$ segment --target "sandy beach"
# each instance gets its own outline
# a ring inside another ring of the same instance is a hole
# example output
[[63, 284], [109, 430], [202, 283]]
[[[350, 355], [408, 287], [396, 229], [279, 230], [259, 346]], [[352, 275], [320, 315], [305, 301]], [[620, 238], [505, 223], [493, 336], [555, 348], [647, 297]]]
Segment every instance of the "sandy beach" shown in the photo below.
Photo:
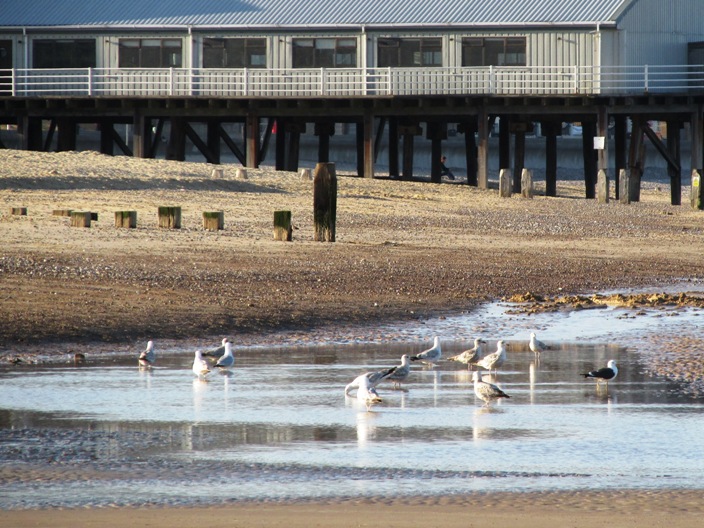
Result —
[[[496, 190], [480, 190], [457, 183], [435, 184], [338, 176], [337, 242], [313, 242], [312, 181], [267, 169], [247, 170], [247, 179], [237, 179], [234, 166], [224, 166], [224, 177], [213, 179], [209, 165], [103, 156], [93, 152], [38, 153], [4, 150], [0, 152], [0, 359], [23, 366], [45, 361], [65, 361], [74, 354], [140, 350], [147, 339], [182, 341], [218, 341], [224, 335], [235, 335], [246, 343], [286, 341], [292, 332], [311, 340], [344, 326], [357, 328], [383, 321], [422, 321], [428, 317], [470, 310], [484, 301], [521, 295], [543, 307], [572, 295], [641, 288], [653, 295], [673, 285], [704, 280], [701, 261], [704, 238], [703, 212], [669, 204], [669, 187], [661, 181], [644, 182], [641, 202], [625, 205], [613, 200], [607, 205], [584, 199], [583, 181], [560, 180], [557, 198], [545, 198], [538, 180], [534, 199], [498, 197]], [[0, 526], [241, 526], [246, 527], [301, 526], [485, 526], [560, 527], [695, 526], [702, 514], [702, 491], [618, 491], [513, 494], [489, 493], [443, 499], [366, 500], [315, 503], [237, 504], [205, 508], [126, 508], [6, 511], [0, 517]], [[697, 379], [704, 372], [701, 336], [687, 336], [681, 359], [666, 366]], [[273, 211], [291, 210], [294, 225], [293, 242], [274, 242], [272, 232]], [[174, 231], [157, 227], [158, 206], [182, 206], [183, 228]], [[53, 215], [58, 208], [96, 212], [99, 219], [88, 228], [71, 227], [67, 218]], [[225, 228], [219, 232], [202, 229], [203, 211], [224, 211]], [[137, 229], [117, 229], [112, 218], [117, 210], [137, 210]], [[12, 207], [27, 207], [27, 216], [9, 214]], [[700, 301], [686, 296], [679, 300], [686, 306]], [[576, 298], [563, 309], [574, 309], [581, 301]]]

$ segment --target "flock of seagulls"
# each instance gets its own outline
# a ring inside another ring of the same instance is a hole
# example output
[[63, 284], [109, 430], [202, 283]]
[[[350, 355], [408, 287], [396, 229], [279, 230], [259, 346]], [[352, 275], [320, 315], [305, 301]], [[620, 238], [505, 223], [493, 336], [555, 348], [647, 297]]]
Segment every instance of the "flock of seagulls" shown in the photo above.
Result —
[[[392, 382], [394, 389], [400, 389], [411, 373], [411, 362], [419, 362], [432, 369], [442, 358], [442, 350], [439, 336], [435, 336], [433, 346], [413, 356], [404, 354], [399, 365], [375, 371], [364, 372], [345, 386], [344, 395], [348, 396], [356, 390], [356, 399], [364, 404], [368, 411], [382, 400], [376, 388], [382, 382]], [[497, 351], [484, 355], [483, 349], [484, 339], [475, 338], [473, 347], [447, 359], [464, 364], [471, 371], [476, 368], [472, 376], [475, 396], [486, 405], [493, 401], [511, 397], [497, 385], [483, 380], [481, 370], [487, 371], [496, 375], [507, 359], [506, 343], [502, 340], [497, 341]], [[235, 363], [231, 340], [223, 338], [221, 346], [206, 351], [196, 350], [192, 367], [193, 374], [200, 379], [205, 379], [215, 368], [225, 370], [232, 368]], [[583, 374], [584, 378], [595, 379], [597, 390], [602, 383], [606, 385], [618, 375], [618, 369], [614, 360], [609, 360], [606, 367], [594, 370]], [[139, 368], [152, 368], [156, 360], [156, 354], [153, 341], [149, 340], [145, 349], [138, 356]], [[541, 353], [549, 348], [544, 342], [538, 340], [535, 333], [531, 332], [528, 347], [533, 352], [537, 363]]]

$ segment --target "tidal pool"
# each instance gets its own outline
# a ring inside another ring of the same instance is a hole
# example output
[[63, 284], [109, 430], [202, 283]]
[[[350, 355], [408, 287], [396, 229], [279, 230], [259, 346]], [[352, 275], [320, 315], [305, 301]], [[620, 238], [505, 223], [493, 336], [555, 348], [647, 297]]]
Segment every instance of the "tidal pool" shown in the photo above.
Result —
[[[135, 357], [109, 356], [85, 366], [36, 366], [4, 369], [0, 374], [0, 508], [15, 508], [161, 504], [167, 505], [210, 504], [242, 500], [275, 501], [380, 496], [464, 494], [473, 492], [596, 489], [701, 489], [704, 485], [704, 401], [684, 394], [678, 384], [649, 374], [647, 357], [633, 350], [648, 333], [676, 332], [695, 321], [698, 314], [682, 313], [675, 324], [657, 315], [625, 320], [612, 309], [507, 319], [500, 304], [481, 311], [393, 330], [394, 340], [364, 344], [353, 339], [330, 340], [313, 346], [235, 347], [236, 365], [229, 373], [214, 372], [203, 382], [191, 373], [192, 351], [180, 349], [159, 350], [155, 369], [139, 370]], [[384, 401], [369, 412], [355, 398], [345, 397], [343, 389], [357, 374], [398, 364], [401, 355], [427, 349], [436, 333], [442, 335], [445, 358], [469, 347], [469, 335], [483, 334], [491, 352], [500, 333], [509, 343], [508, 361], [494, 379], [512, 398], [485, 406], [473, 396], [470, 372], [464, 366], [446, 361], [431, 369], [416, 366], [401, 391], [383, 383], [378, 389]], [[618, 362], [619, 376], [605, 389], [580, 374], [605, 365], [610, 358]], [[527, 328], [539, 328], [539, 337], [553, 346], [537, 360], [527, 348]]]

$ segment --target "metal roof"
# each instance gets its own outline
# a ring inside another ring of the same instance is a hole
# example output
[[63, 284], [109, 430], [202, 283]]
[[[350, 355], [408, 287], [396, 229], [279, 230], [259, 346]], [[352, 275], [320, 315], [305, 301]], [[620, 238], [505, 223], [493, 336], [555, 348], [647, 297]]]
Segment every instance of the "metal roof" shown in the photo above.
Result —
[[587, 23], [613, 23], [633, 3], [641, 0], [442, 0], [436, 3], [425, 0], [165, 0], [0, 0], [0, 27], [64, 26], [69, 27], [93, 26], [110, 28], [115, 27], [155, 27], [164, 26], [281, 28], [292, 27], [365, 26], [512, 25], [565, 25]]

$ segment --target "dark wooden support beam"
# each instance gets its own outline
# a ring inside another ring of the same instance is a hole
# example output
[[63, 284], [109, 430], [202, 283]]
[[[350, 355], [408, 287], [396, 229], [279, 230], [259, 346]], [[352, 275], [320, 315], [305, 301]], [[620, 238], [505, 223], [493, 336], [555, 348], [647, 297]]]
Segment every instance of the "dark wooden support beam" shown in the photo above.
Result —
[[428, 122], [426, 136], [431, 142], [431, 182], [436, 183], [441, 183], [441, 172], [442, 140], [447, 139], [447, 130], [446, 123], [442, 122]]
[[209, 119], [206, 124], [206, 141], [207, 149], [214, 161], [211, 163], [217, 164], [221, 164], [221, 142], [218, 128], [219, 124], [217, 120]]
[[488, 189], [489, 185], [488, 172], [489, 142], [490, 121], [486, 111], [486, 107], [483, 106], [479, 108], [477, 120], [478, 126], [478, 130], [477, 135], [478, 139], [477, 150], [477, 184], [479, 189]]
[[642, 122], [641, 128], [644, 135], [649, 139], [651, 143], [665, 160], [670, 168], [677, 171], [681, 170], [678, 160], [674, 158], [658, 136], [652, 129], [647, 122]]
[[46, 137], [44, 137], [42, 151], [47, 152], [51, 151], [51, 147], [53, 140], [57, 127], [57, 120], [52, 118], [49, 122], [49, 126], [47, 130]]
[[113, 137], [114, 127], [113, 122], [107, 119], [99, 119], [100, 145], [100, 153], [107, 155], [114, 155], [114, 144]]
[[402, 125], [399, 125], [399, 134], [403, 137], [402, 164], [402, 179], [407, 180], [413, 179], [413, 171], [414, 141], [416, 135], [422, 135], [422, 128], [416, 124], [406, 124]]
[[364, 125], [364, 121], [358, 121], [355, 125], [355, 136], [356, 158], [356, 165], [357, 175], [360, 177], [364, 177], [364, 154], [365, 150], [364, 146], [365, 136]]
[[153, 159], [157, 157], [158, 153], [159, 146], [161, 145], [164, 125], [165, 120], [163, 118], [159, 118], [153, 134], [149, 150], [148, 157]]
[[596, 123], [593, 121], [582, 121], [582, 145], [584, 165], [585, 198], [592, 199], [596, 197], [595, 189], [597, 176], [597, 155], [594, 149], [594, 138], [596, 134]]
[[363, 173], [360, 175], [366, 178], [374, 178], [374, 123], [375, 117], [369, 112], [365, 112], [363, 119]]
[[218, 132], [222, 140], [225, 144], [230, 150], [237, 159], [241, 165], [245, 166], [245, 155], [224, 129], [220, 123], [218, 125]]
[[477, 131], [477, 123], [476, 119], [468, 119], [458, 125], [458, 131], [464, 135], [465, 151], [465, 158], [467, 174], [467, 184], [471, 186], [477, 186], [477, 144], [475, 135]]
[[300, 151], [300, 138], [302, 131], [305, 127], [305, 124], [293, 123], [289, 122], [287, 125], [287, 132], [288, 146], [286, 168], [287, 171], [296, 172], [298, 171]]
[[18, 119], [18, 132], [20, 139], [21, 150], [42, 151], [43, 144], [42, 137], [42, 118], [23, 116]]
[[150, 119], [140, 112], [135, 112], [133, 119], [132, 136], [132, 148], [135, 157], [142, 158], [146, 158], [151, 157], [152, 152], [151, 143], [151, 119]]
[[78, 127], [76, 121], [72, 119], [62, 117], [57, 120], [58, 127], [57, 144], [57, 152], [66, 151], [76, 151]]
[[109, 133], [111, 137], [112, 143], [116, 144], [125, 155], [129, 156], [133, 156], [133, 152], [127, 144], [121, 135], [115, 130], [113, 126], [109, 126]]
[[335, 127], [334, 122], [317, 122], [314, 126], [314, 135], [318, 137], [318, 163], [326, 163], [330, 162], [330, 138], [334, 133]]
[[376, 164], [380, 152], [383, 139], [384, 131], [386, 126], [387, 118], [381, 117], [378, 121], [378, 126], [374, 141], [374, 161]]
[[622, 169], [627, 169], [627, 116], [625, 115], [619, 114], [614, 116], [614, 143], [615, 179], [616, 183], [615, 188], [615, 194], [616, 200], [619, 200], [620, 185], [618, 179]]
[[642, 124], [645, 120], [641, 115], [633, 115], [632, 120], [633, 121], [629, 151], [628, 169], [629, 175], [628, 194], [629, 192], [628, 202], [638, 202], [640, 199], [640, 183], [644, 167], [643, 167], [645, 152], [643, 137]]
[[522, 172], [525, 167], [525, 148], [526, 144], [525, 139], [526, 133], [528, 129], [528, 122], [517, 122], [512, 124], [512, 128], [514, 133], [514, 163], [512, 189], [513, 193], [520, 194], [522, 189], [521, 181], [522, 177]]
[[510, 160], [510, 116], [500, 116], [499, 125], [499, 169], [509, 169], [511, 165]]
[[186, 133], [186, 122], [184, 118], [173, 116], [171, 118], [170, 136], [167, 146], [166, 159], [180, 161], [185, 161]]
[[676, 166], [668, 164], [668, 173], [670, 178], [671, 196], [671, 205], [681, 205], [682, 191], [681, 170], [681, 138], [680, 131], [681, 123], [678, 121], [667, 121], [667, 146], [669, 154], [676, 161]]
[[557, 142], [558, 130], [560, 127], [560, 123], [551, 121], [541, 123], [542, 130], [546, 141], [545, 155], [546, 155], [545, 196], [556, 197], [557, 170]]
[[[692, 208], [698, 210], [704, 208], [704, 187], [701, 180], [704, 156], [704, 119], [702, 113], [702, 105], [697, 105], [690, 118], [691, 148], [691, 164], [692, 184], [690, 190], [690, 204]], [[698, 186], [695, 185], [695, 175], [698, 175]]]
[[259, 116], [253, 113], [248, 113], [246, 117], [245, 124], [246, 129], [245, 134], [246, 156], [246, 167], [251, 168], [257, 168], [259, 164], [260, 126]]
[[275, 124], [275, 129], [274, 133], [275, 137], [275, 169], [281, 171], [285, 170], [286, 164], [286, 124], [285, 120], [281, 118], [277, 118]]
[[399, 167], [399, 151], [398, 153], [399, 142], [398, 121], [396, 117], [391, 117], [389, 120], [388, 143], [388, 152], [389, 176], [392, 178], [398, 178], [400, 174]]
[[[185, 134], [206, 159], [207, 162], [213, 164], [218, 164], [218, 161], [211, 151], [209, 149], [206, 143], [199, 137], [197, 133], [192, 127], [189, 122], [184, 120], [183, 125]], [[185, 151], [184, 153], [184, 160], [185, 158]]]

